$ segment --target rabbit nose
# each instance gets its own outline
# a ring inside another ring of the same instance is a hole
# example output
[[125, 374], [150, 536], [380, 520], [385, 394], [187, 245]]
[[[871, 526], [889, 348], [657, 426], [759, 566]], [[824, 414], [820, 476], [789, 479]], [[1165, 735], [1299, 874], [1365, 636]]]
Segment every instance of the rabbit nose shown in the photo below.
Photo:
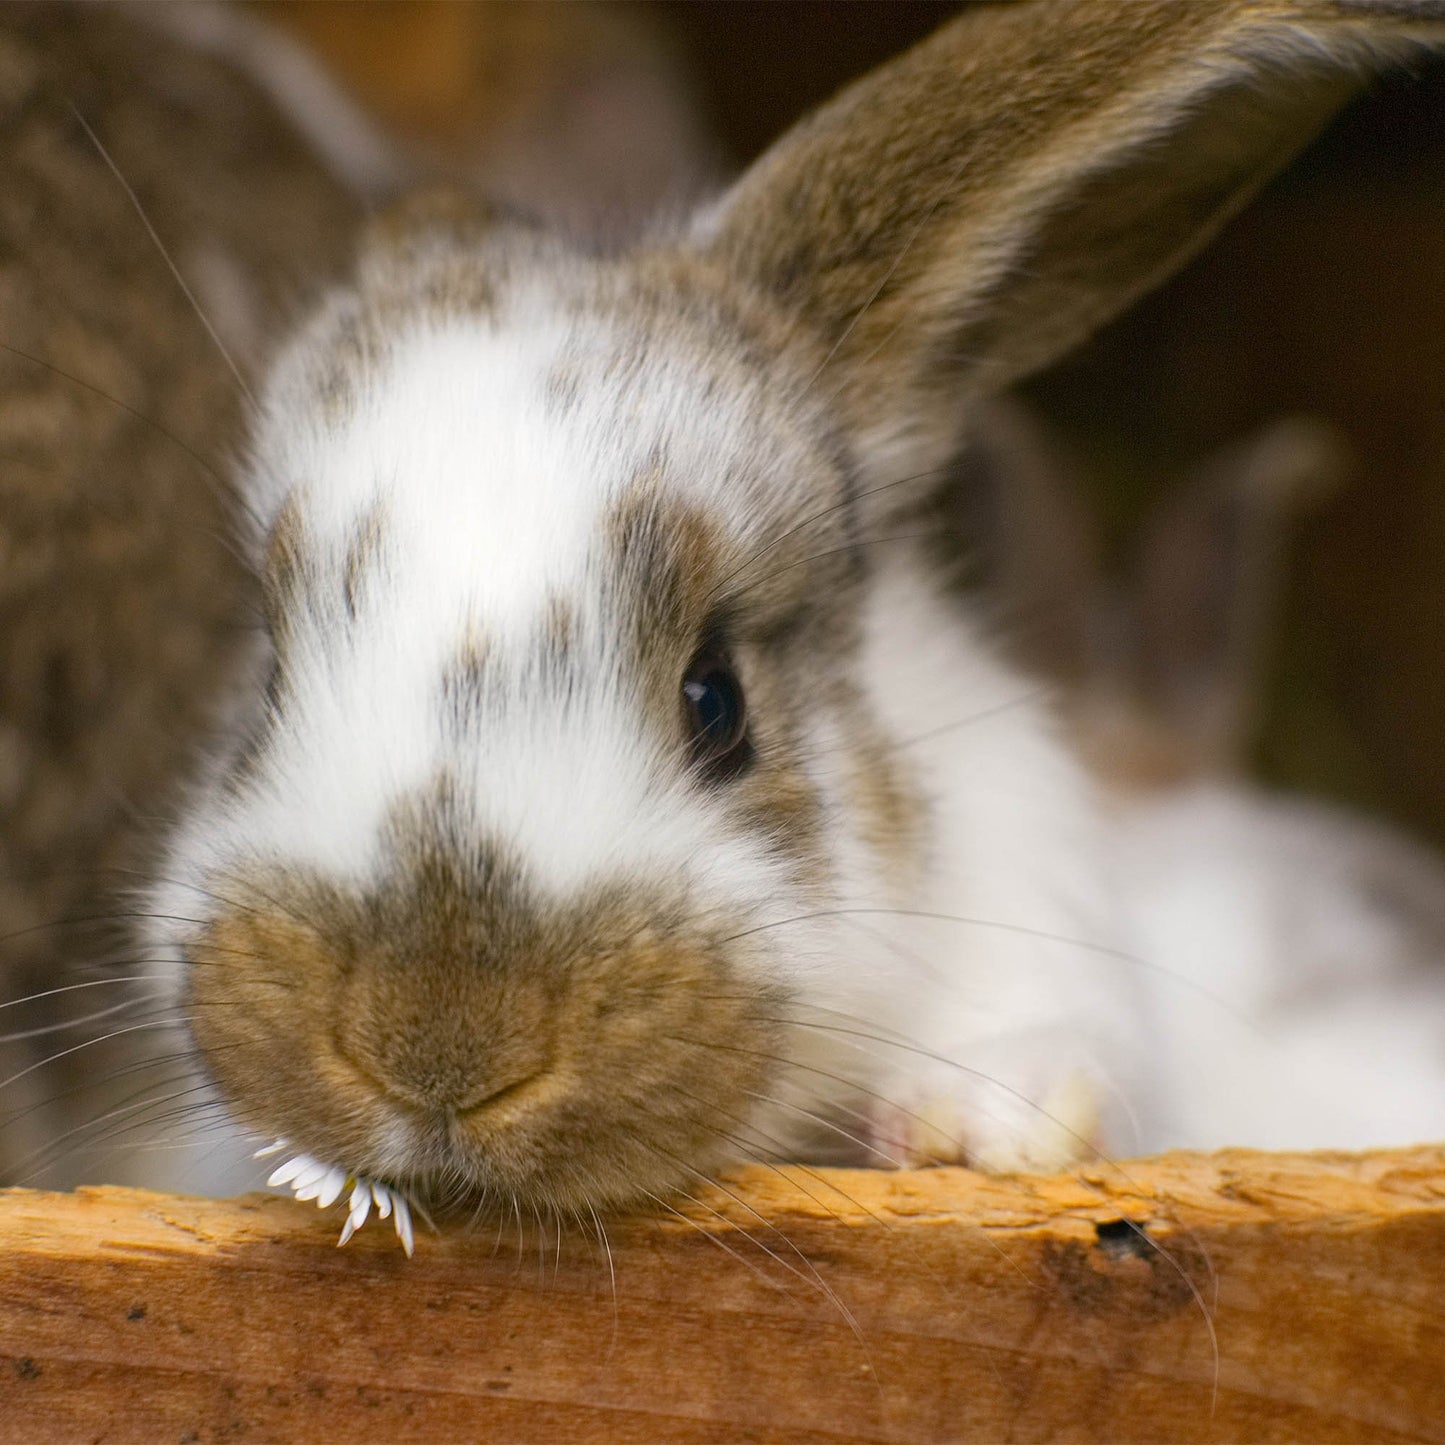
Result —
[[469, 1091], [456, 1088], [447, 1081], [411, 1080], [390, 1080], [385, 1084], [386, 1091], [395, 1101], [441, 1120], [458, 1121], [491, 1111], [507, 1103], [514, 1103], [531, 1094], [549, 1075], [544, 1066], [524, 1075], [499, 1079], [493, 1078], [472, 1085]]
[[504, 989], [460, 972], [429, 980], [425, 970], [403, 977], [387, 970], [355, 981], [345, 1005], [347, 1016], [337, 1038], [341, 1054], [385, 1095], [410, 1109], [453, 1118], [488, 1107], [518, 1094], [549, 1072], [555, 1053], [546, 1000], [514, 983]]
[[376, 1081], [388, 1097], [410, 1109], [447, 1119], [464, 1118], [518, 1097], [547, 1076], [548, 1066], [546, 1060], [510, 1059], [500, 1067], [448, 1068], [444, 1059], [429, 1066], [398, 1067], [391, 1060]]

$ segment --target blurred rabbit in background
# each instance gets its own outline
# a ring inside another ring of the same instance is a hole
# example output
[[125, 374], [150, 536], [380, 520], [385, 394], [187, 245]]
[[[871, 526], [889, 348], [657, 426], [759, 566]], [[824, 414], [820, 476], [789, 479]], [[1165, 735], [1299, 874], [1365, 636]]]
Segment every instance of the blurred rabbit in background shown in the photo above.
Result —
[[1352, 1148], [1425, 1141], [1445, 1135], [1445, 862], [1404, 834], [1351, 810], [1271, 790], [1251, 780], [1249, 763], [1277, 633], [1294, 529], [1345, 484], [1352, 464], [1346, 439], [1314, 417], [1281, 418], [1197, 464], [1138, 525], [1124, 566], [1108, 576], [1085, 481], [1039, 413], [1019, 399], [996, 403], [982, 420], [959, 490], [966, 535], [983, 536], [987, 583], [1004, 629], [1027, 661], [1058, 681], [1065, 716], [1108, 799], [1117, 825], [1118, 877], [1155, 1039], [1155, 1085], [1137, 1122], [1141, 1151], [1173, 1147]]

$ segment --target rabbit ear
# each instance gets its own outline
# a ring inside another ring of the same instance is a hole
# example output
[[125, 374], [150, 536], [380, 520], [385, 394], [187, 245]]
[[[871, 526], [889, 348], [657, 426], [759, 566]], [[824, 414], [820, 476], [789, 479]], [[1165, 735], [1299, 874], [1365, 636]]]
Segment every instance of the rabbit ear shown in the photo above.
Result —
[[1183, 261], [1315, 132], [1367, 72], [1416, 40], [1445, 41], [1445, 0], [1013, 0], [974, 5], [923, 43], [850, 87], [784, 137], [695, 223], [694, 242], [704, 253], [776, 298], [820, 342], [817, 390], [835, 399], [866, 469], [936, 467], [955, 442], [962, 395], [993, 391], [1058, 357]]
[[1168, 500], [1146, 530], [1139, 561], [1138, 683], [1160, 720], [1183, 740], [1198, 763], [1213, 767], [1241, 767], [1258, 710], [1261, 674], [1277, 624], [1292, 524], [1342, 484], [1350, 469], [1349, 447], [1337, 430], [1312, 417], [1290, 417], [1275, 422], [1238, 445], [1208, 459], [1195, 481]]
[[972, 568], [997, 616], [1001, 638], [1018, 660], [1054, 680], [1078, 683], [1088, 663], [1090, 625], [1102, 590], [1100, 545], [1083, 484], [1042, 417], [1018, 395], [1009, 394], [989, 400], [974, 416], [951, 489]]

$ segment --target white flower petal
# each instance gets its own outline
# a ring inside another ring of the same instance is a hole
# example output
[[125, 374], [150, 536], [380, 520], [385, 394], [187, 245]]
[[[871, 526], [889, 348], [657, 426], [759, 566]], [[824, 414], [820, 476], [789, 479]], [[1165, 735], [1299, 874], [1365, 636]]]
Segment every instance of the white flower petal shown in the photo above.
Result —
[[347, 1176], [343, 1170], [333, 1166], [321, 1182], [317, 1196], [318, 1208], [329, 1208], [339, 1197], [346, 1186]]
[[[308, 1154], [298, 1154], [280, 1164], [266, 1180], [271, 1187], [288, 1187], [299, 1201], [315, 1200], [320, 1209], [334, 1205], [350, 1183], [351, 1189], [346, 1218], [340, 1232], [338, 1247], [347, 1243], [368, 1220], [374, 1208], [378, 1218], [394, 1217], [395, 1232], [409, 1258], [413, 1255], [415, 1240], [410, 1204], [399, 1191], [384, 1183], [361, 1176], [355, 1176], [338, 1166], [327, 1164]], [[257, 1154], [274, 1154], [287, 1147], [284, 1141], [279, 1140]]]
[[398, 1193], [394, 1200], [396, 1217], [395, 1224], [397, 1234], [409, 1259], [414, 1251], [414, 1235], [409, 1203]]
[[293, 1189], [301, 1198], [301, 1190], [320, 1184], [330, 1172], [331, 1166], [308, 1156], [306, 1166], [294, 1178], [292, 1182]]
[[268, 1187], [276, 1187], [288, 1184], [315, 1162], [307, 1155], [298, 1155], [285, 1162], [273, 1171], [267, 1180]]
[[372, 1199], [369, 1185], [366, 1180], [358, 1179], [353, 1188], [349, 1208], [349, 1216], [353, 1229], [361, 1227], [369, 1216], [372, 1205]]
[[284, 1139], [278, 1139], [271, 1144], [258, 1149], [254, 1153], [252, 1157], [258, 1159], [270, 1157], [282, 1152], [288, 1147], [288, 1142]]

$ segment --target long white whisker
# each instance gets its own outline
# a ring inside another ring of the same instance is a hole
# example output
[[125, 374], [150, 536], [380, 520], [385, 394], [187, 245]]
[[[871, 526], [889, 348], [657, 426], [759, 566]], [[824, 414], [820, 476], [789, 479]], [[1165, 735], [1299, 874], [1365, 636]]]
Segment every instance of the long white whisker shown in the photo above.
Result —
[[113, 985], [142, 982], [157, 982], [157, 975], [126, 975], [92, 980], [53, 988], [29, 994], [16, 999], [0, 1002], [0, 1010], [18, 1006], [78, 990]]
[[596, 1228], [598, 1237], [603, 1246], [608, 1266], [613, 1310], [613, 1330], [609, 1353], [609, 1358], [616, 1345], [620, 1324], [615, 1265], [610, 1244], [605, 1228], [592, 1203], [588, 1200], [587, 1207]]
[[841, 906], [816, 910], [766, 922], [730, 935], [724, 942], [729, 943], [777, 928], [834, 917], [898, 917], [992, 930], [1073, 948], [1153, 973], [1208, 1001], [1247, 1027], [1259, 1032], [1256, 1026], [1216, 994], [1160, 964], [1124, 949], [1092, 940], [1058, 933], [1009, 920], [950, 914], [929, 910], [879, 906], [861, 906], [845, 903]]
[[167, 998], [166, 994], [141, 994], [122, 1002], [77, 1018], [67, 1019], [50, 1024], [0, 1035], [0, 1045], [14, 1044], [22, 1041], [69, 1031], [134, 1008], [142, 1003]]
[[175, 1028], [179, 1020], [170, 1019], [159, 1021], [151, 1021], [126, 1027], [86, 1041], [52, 1054], [37, 1062], [0, 1081], [0, 1092], [38, 1070], [74, 1054], [131, 1033], [158, 1028]]
[[187, 300], [231, 372], [242, 394], [253, 409], [257, 406], [255, 397], [231, 355], [215, 329], [156, 231], [133, 189], [100, 139], [77, 106], [72, 101], [69, 108], [104, 162], [123, 190], [140, 220]]

